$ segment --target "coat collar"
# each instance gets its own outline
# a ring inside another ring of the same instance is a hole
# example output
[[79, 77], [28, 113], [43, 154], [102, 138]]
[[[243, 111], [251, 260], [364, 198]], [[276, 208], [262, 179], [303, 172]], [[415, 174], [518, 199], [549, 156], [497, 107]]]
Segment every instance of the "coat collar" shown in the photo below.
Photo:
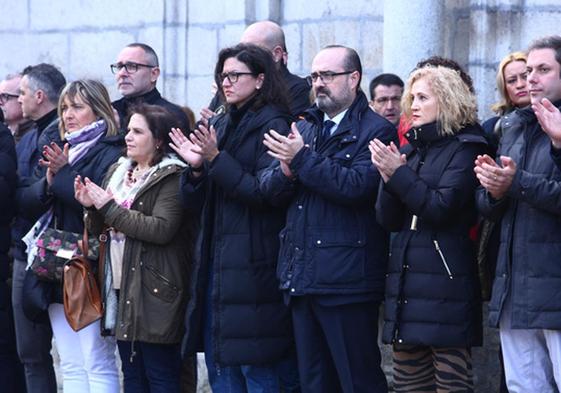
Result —
[[420, 147], [426, 145], [443, 138], [443, 137], [440, 133], [438, 123], [436, 122], [432, 122], [418, 127], [414, 127], [409, 130], [405, 135], [406, 138], [413, 147]]
[[[368, 101], [365, 95], [362, 91], [359, 91], [355, 99], [347, 111], [347, 112], [342, 120], [333, 136], [345, 134], [340, 142], [349, 142], [357, 140], [360, 129], [359, 123], [365, 110], [368, 110]], [[311, 123], [312, 123], [318, 127], [322, 127], [324, 116], [324, 112], [319, 109], [315, 103], [311, 108], [306, 111], [304, 115], [306, 120]]]

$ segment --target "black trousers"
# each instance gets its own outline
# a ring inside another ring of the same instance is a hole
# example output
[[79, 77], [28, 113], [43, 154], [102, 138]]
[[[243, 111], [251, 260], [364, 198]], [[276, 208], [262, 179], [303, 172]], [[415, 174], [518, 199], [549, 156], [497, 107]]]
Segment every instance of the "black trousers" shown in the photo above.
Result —
[[329, 296], [329, 300], [321, 296], [308, 295], [291, 298], [291, 306], [294, 332], [295, 336], [302, 393], [388, 393], [387, 383], [381, 367], [381, 357], [377, 341], [379, 303], [370, 301], [366, 302], [338, 304], [333, 296]]

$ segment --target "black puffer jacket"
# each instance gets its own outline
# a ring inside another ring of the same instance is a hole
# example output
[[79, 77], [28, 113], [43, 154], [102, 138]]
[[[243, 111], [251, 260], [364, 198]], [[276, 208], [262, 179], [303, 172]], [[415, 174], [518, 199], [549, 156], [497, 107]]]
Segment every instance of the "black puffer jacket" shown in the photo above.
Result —
[[454, 136], [440, 136], [435, 122], [409, 131], [406, 136], [411, 144], [402, 149], [407, 156], [407, 164], [398, 168], [386, 184], [381, 186], [376, 207], [378, 220], [388, 230], [398, 232], [392, 242], [392, 249], [386, 282], [385, 317], [383, 340], [387, 343], [417, 344], [441, 347], [468, 347], [481, 344], [481, 305], [474, 245], [468, 236], [469, 229], [476, 221], [475, 193], [478, 183], [472, 167], [477, 155], [485, 153], [487, 143], [482, 130], [478, 125], [466, 127]]
[[220, 153], [200, 178], [194, 181], [186, 171], [182, 178], [182, 196], [185, 206], [195, 210], [198, 206], [202, 208], [202, 231], [197, 249], [200, 253], [193, 269], [193, 290], [187, 312], [187, 333], [182, 352], [190, 354], [202, 350], [205, 299], [207, 295], [208, 284], [212, 286], [211, 300], [212, 304], [212, 340], [214, 344], [214, 360], [221, 365], [267, 364], [279, 360], [288, 353], [292, 345], [291, 326], [288, 310], [284, 305], [275, 275], [278, 251], [278, 233], [284, 222], [284, 210], [272, 207], [259, 188], [259, 174], [271, 164], [272, 160], [263, 144], [264, 134], [272, 128], [283, 134], [288, 134], [288, 115], [271, 106], [266, 106], [256, 110], [250, 109], [244, 113], [235, 129], [229, 126], [233, 116], [231, 112], [218, 118], [216, 125]]
[[[550, 157], [550, 141], [537, 122], [531, 108], [517, 110], [511, 115], [509, 127], [505, 128], [499, 147], [498, 155], [509, 156], [518, 165], [512, 184], [505, 197], [500, 200], [495, 200], [483, 189], [478, 190], [478, 206], [482, 213], [490, 218], [501, 222], [501, 235], [496, 272], [489, 309], [489, 321], [492, 326], [498, 326], [506, 298], [510, 295], [511, 309], [511, 323], [513, 328], [526, 329], [561, 329], [561, 172]], [[559, 108], [561, 102], [554, 103]]]
[[290, 168], [297, 178], [294, 182], [283, 175], [278, 163], [263, 174], [262, 191], [280, 206], [288, 205], [286, 225], [280, 235], [281, 241], [278, 272], [281, 288], [296, 296], [308, 294], [327, 295], [344, 295], [380, 300], [383, 296], [384, 280], [388, 251], [388, 235], [376, 221], [374, 206], [380, 176], [371, 163], [368, 143], [376, 137], [386, 143], [397, 138], [395, 128], [387, 121], [370, 109], [365, 95], [360, 91], [332, 136], [318, 146], [315, 137], [322, 128], [323, 114], [315, 105], [306, 112], [306, 120], [296, 123], [307, 146], [301, 149], [292, 160]]

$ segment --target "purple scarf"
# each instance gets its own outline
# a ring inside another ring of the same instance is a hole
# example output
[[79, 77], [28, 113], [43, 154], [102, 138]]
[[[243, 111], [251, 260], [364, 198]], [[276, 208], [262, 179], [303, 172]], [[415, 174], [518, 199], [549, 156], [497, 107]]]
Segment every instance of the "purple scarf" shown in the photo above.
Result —
[[107, 128], [105, 121], [103, 119], [94, 122], [87, 126], [86, 126], [79, 130], [71, 133], [65, 133], [65, 140], [70, 144], [68, 161], [70, 165], [72, 165], [84, 157], [87, 153], [98, 141], [104, 134]]

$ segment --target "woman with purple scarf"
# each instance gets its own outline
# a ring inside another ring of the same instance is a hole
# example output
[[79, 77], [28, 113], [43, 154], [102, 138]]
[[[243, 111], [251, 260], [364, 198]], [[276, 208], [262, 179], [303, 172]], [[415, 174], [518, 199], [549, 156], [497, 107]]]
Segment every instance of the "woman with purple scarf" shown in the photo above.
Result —
[[[82, 233], [84, 228], [82, 206], [74, 199], [74, 180], [77, 175], [101, 183], [108, 169], [122, 154], [124, 146], [124, 137], [119, 135], [108, 93], [102, 83], [92, 80], [79, 80], [68, 84], [62, 92], [58, 104], [59, 126], [61, 137], [65, 142], [64, 149], [54, 144], [43, 148], [43, 158], [40, 163], [48, 168], [42, 189], [37, 191], [36, 201], [49, 211], [41, 219], [49, 223], [50, 227], [76, 233]], [[60, 284], [54, 284], [53, 299], [48, 311], [58, 352], [60, 356], [64, 392], [118, 393], [120, 389], [118, 372], [115, 360], [115, 337], [102, 337], [99, 320], [77, 332], [72, 330], [65, 318]]]

